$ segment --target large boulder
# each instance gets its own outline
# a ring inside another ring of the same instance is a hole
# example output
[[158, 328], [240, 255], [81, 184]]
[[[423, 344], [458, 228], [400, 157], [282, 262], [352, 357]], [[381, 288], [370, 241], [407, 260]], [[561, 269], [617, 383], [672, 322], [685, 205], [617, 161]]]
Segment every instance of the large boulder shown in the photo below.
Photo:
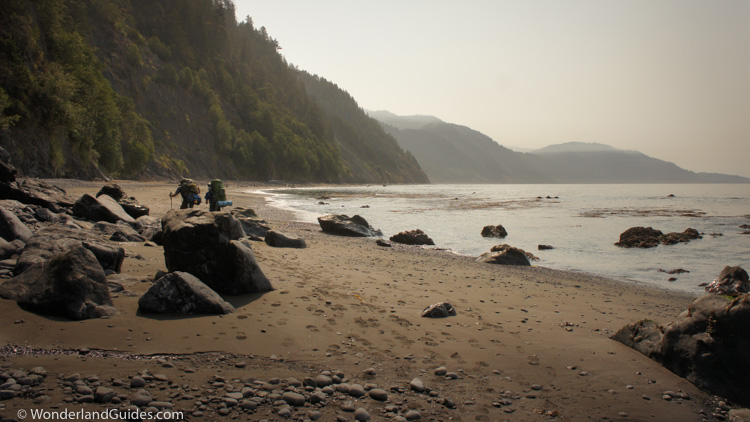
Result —
[[293, 238], [283, 233], [271, 230], [266, 233], [264, 240], [267, 245], [274, 247], [298, 248], [302, 249], [307, 247], [305, 240], [301, 238]]
[[116, 242], [142, 242], [146, 240], [146, 238], [138, 233], [132, 226], [122, 221], [119, 221], [115, 224], [103, 221], [99, 221], [93, 226], [93, 230], [109, 237], [109, 240]]
[[104, 221], [112, 223], [116, 223], [119, 221], [123, 221], [129, 224], [135, 224], [135, 219], [128, 214], [116, 201], [107, 195], [102, 195], [96, 198], [88, 194], [85, 194], [76, 201], [72, 209], [74, 215], [83, 218], [94, 221]]
[[135, 229], [139, 234], [148, 240], [155, 241], [160, 244], [161, 238], [161, 219], [147, 215], [136, 218]]
[[705, 289], [707, 292], [722, 295], [727, 295], [736, 296], [743, 293], [750, 293], [750, 283], [748, 279], [748, 274], [743, 268], [736, 266], [734, 267], [726, 266], [721, 272], [718, 277], [711, 282]]
[[490, 252], [482, 254], [476, 261], [478, 262], [501, 265], [529, 266], [531, 265], [527, 254], [524, 250], [506, 245], [500, 245], [500, 247], [496, 247]]
[[318, 221], [323, 231], [327, 233], [341, 236], [356, 237], [377, 237], [382, 236], [382, 232], [372, 227], [363, 217], [356, 215], [349, 217], [346, 215], [326, 215], [318, 218]]
[[238, 241], [244, 237], [244, 232], [239, 221], [228, 212], [210, 212], [199, 210], [171, 210], [162, 217], [162, 243], [164, 250], [166, 265], [170, 272], [182, 271], [190, 273], [219, 293], [231, 295], [272, 291], [273, 287], [258, 265], [249, 243]]
[[624, 326], [611, 338], [639, 351], [700, 388], [730, 399], [745, 406], [750, 405], [750, 387], [747, 382], [750, 371], [750, 361], [746, 356], [750, 346], [750, 294], [743, 294], [732, 300], [724, 296], [706, 295], [694, 300], [675, 322], [662, 326], [650, 321], [642, 321]]
[[166, 275], [159, 279], [138, 301], [140, 312], [164, 314], [225, 314], [233, 312], [235, 308], [220, 297], [217, 293], [191, 274], [183, 272], [174, 272]]
[[691, 240], [703, 238], [696, 229], [689, 228], [680, 233], [674, 232], [665, 234], [661, 231], [650, 227], [632, 227], [621, 234], [619, 241], [614, 244], [617, 246], [631, 248], [631, 247], [646, 248], [656, 247], [660, 244], [669, 245], [681, 242], [687, 243]]
[[0, 199], [13, 199], [25, 204], [38, 205], [52, 210], [56, 212], [61, 212], [73, 206], [74, 202], [66, 193], [63, 189], [45, 182], [34, 179], [20, 179], [12, 182], [0, 182]]
[[16, 301], [22, 308], [43, 314], [79, 320], [112, 315], [116, 313], [110, 297], [105, 274], [92, 252], [81, 246], [77, 246], [55, 256], [43, 264], [40, 263], [33, 265], [21, 274], [0, 285], [0, 297]]
[[28, 241], [33, 235], [32, 231], [13, 213], [2, 207], [0, 207], [0, 236], [7, 241], [12, 241], [18, 239], [24, 242]]
[[414, 230], [401, 232], [397, 234], [390, 237], [389, 240], [398, 243], [412, 245], [435, 245], [434, 241], [421, 230], [419, 228]]
[[492, 237], [503, 238], [507, 236], [508, 234], [505, 228], [501, 225], [489, 225], [482, 228], [481, 235], [484, 237]]
[[20, 274], [35, 263], [43, 263], [58, 254], [77, 246], [82, 246], [91, 251], [99, 262], [102, 268], [106, 271], [119, 273], [124, 259], [125, 253], [124, 249], [112, 243], [85, 230], [68, 228], [57, 226], [51, 226], [38, 231], [26, 244], [13, 271], [16, 275]]

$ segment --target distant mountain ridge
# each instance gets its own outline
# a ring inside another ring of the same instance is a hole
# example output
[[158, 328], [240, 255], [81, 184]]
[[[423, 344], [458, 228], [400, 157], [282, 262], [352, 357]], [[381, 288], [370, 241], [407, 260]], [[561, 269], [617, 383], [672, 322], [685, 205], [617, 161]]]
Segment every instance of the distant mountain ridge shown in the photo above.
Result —
[[744, 177], [714, 173], [698, 173], [683, 169], [673, 163], [651, 157], [637, 151], [619, 149], [600, 143], [571, 142], [553, 145], [526, 153], [514, 151], [499, 144], [487, 136], [467, 127], [445, 122], [433, 116], [400, 116], [384, 111], [368, 111], [369, 115], [380, 121], [387, 132], [394, 136], [401, 146], [412, 153], [433, 183], [750, 183], [750, 179]]

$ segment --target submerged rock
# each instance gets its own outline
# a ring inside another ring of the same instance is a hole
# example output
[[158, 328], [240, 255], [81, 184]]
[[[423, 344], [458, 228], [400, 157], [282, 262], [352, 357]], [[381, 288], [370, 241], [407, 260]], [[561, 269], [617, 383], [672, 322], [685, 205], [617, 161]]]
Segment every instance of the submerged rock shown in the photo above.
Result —
[[685, 243], [691, 240], [703, 238], [696, 229], [689, 228], [680, 233], [673, 232], [665, 234], [661, 231], [650, 227], [632, 227], [621, 234], [619, 241], [614, 244], [617, 246], [631, 248], [631, 247], [646, 248], [656, 247], [660, 244], [669, 245], [681, 242]]
[[502, 225], [498, 225], [494, 226], [489, 224], [482, 229], [481, 234], [484, 237], [492, 237], [503, 238], [507, 236], [508, 234], [506, 230]]
[[397, 234], [390, 237], [389, 240], [398, 243], [412, 245], [435, 245], [434, 241], [421, 230], [419, 228], [414, 230], [401, 232]]
[[743, 268], [736, 266], [734, 267], [726, 266], [721, 272], [718, 277], [711, 282], [705, 289], [707, 292], [722, 295], [727, 295], [736, 296], [743, 293], [750, 293], [750, 283], [748, 278], [748, 274]]
[[378, 237], [383, 235], [381, 231], [373, 228], [363, 217], [356, 215], [350, 218], [346, 215], [326, 215], [318, 218], [318, 221], [323, 231], [327, 233], [341, 236], [356, 237]]

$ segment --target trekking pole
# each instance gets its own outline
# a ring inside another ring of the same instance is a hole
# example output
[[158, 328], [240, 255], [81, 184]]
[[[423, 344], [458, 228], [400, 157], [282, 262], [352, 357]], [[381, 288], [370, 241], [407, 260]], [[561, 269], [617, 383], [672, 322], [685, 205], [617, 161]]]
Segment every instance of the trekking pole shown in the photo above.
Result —
[[170, 211], [173, 207], [172, 202], [173, 204], [173, 199], [170, 195]]

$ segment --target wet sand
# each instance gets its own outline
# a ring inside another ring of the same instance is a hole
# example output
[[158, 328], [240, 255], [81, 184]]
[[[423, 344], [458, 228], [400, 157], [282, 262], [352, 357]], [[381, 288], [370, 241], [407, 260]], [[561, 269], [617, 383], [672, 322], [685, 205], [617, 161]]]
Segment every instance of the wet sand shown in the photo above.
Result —
[[[218, 420], [235, 417], [241, 420], [286, 420], [271, 403], [249, 412], [231, 405], [226, 416], [219, 416], [223, 396], [255, 380], [274, 381], [282, 392], [289, 376], [301, 380], [328, 371], [342, 371], [350, 384], [372, 384], [389, 392], [388, 402], [336, 393], [323, 406], [308, 404], [292, 410], [290, 420], [356, 418], [347, 406], [366, 408], [373, 420], [390, 420], [413, 409], [421, 413], [421, 420], [499, 421], [584, 420], [689, 421], [711, 420], [717, 400], [635, 351], [608, 338], [624, 325], [647, 317], [663, 324], [672, 321], [693, 299], [689, 295], [616, 282], [596, 276], [537, 267], [519, 268], [482, 264], [442, 251], [396, 245], [391, 248], [377, 246], [374, 239], [346, 238], [323, 234], [319, 226], [293, 222], [290, 213], [267, 207], [263, 196], [241, 192], [253, 185], [227, 183], [227, 192], [234, 205], [252, 208], [275, 230], [306, 239], [307, 249], [272, 248], [261, 242], [252, 243], [259, 265], [277, 290], [268, 293], [225, 298], [238, 309], [225, 316], [164, 317], [137, 313], [137, 300], [150, 286], [156, 271], [166, 271], [162, 247], [123, 242], [127, 255], [121, 272], [134, 277], [125, 284], [126, 292], [112, 294], [119, 315], [106, 319], [66, 321], [26, 312], [11, 301], [0, 299], [0, 343], [25, 347], [14, 351], [6, 347], [0, 357], [3, 371], [41, 366], [48, 372], [44, 402], [36, 405], [32, 396], [0, 401], [2, 417], [16, 417], [18, 409], [105, 409], [127, 405], [135, 390], [127, 380], [146, 368], [150, 374], [162, 373], [168, 381], [150, 380], [150, 394], [184, 411], [186, 420]], [[82, 404], [64, 390], [63, 374], [97, 375], [100, 382], [125, 398], [122, 404]], [[170, 208], [169, 194], [176, 186], [170, 183], [117, 181], [127, 193], [151, 208], [151, 215], [160, 216]], [[457, 309], [457, 316], [441, 319], [421, 318], [423, 308], [440, 301], [448, 301]], [[102, 184], [69, 181], [65, 187], [71, 197], [96, 193]], [[432, 393], [411, 391], [409, 381], [419, 377]], [[664, 391], [683, 392], [691, 399], [662, 399]], [[454, 378], [434, 374], [442, 366]], [[126, 380], [121, 387], [111, 379]]]

